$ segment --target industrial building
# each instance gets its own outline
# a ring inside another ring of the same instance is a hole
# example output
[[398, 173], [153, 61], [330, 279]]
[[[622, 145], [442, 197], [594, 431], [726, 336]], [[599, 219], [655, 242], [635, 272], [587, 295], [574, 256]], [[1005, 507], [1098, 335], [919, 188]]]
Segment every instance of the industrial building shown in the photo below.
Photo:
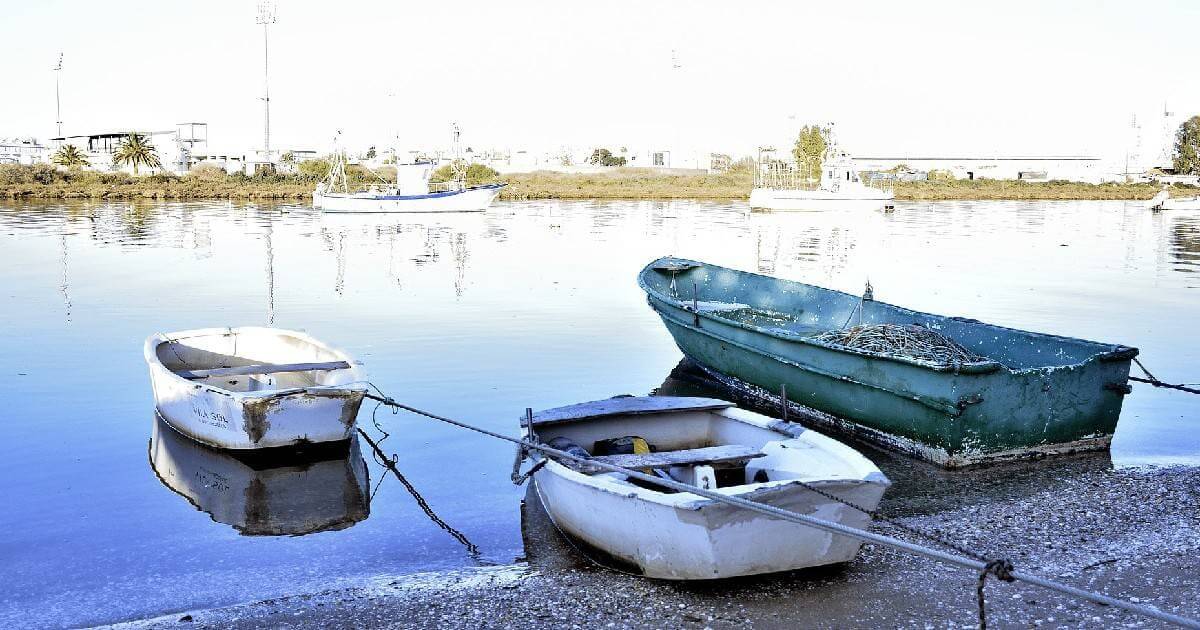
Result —
[[917, 175], [919, 180], [932, 171], [949, 172], [954, 178], [970, 180], [977, 179], [1016, 180], [1039, 182], [1058, 180], [1095, 183], [1113, 179], [1112, 174], [1106, 173], [1100, 158], [1089, 156], [998, 156], [989, 157], [969, 156], [948, 157], [928, 156], [861, 156], [851, 158], [856, 171], [870, 173], [906, 171]]

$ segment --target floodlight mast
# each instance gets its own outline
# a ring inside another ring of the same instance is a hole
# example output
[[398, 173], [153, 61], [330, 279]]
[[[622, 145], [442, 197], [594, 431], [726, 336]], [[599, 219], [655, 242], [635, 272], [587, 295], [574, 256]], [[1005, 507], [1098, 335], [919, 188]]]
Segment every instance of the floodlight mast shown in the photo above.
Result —
[[60, 52], [57, 64], [53, 69], [56, 74], [56, 117], [57, 133], [58, 137], [62, 137], [61, 103], [60, 94], [60, 83], [61, 72], [63, 68], [63, 53]]
[[270, 160], [270, 109], [269, 86], [269, 41], [268, 37], [269, 25], [276, 22], [276, 7], [273, 0], [261, 0], [258, 5], [258, 12], [255, 23], [263, 25], [264, 43], [264, 95], [262, 99], [264, 103], [264, 133], [263, 154], [264, 159]]

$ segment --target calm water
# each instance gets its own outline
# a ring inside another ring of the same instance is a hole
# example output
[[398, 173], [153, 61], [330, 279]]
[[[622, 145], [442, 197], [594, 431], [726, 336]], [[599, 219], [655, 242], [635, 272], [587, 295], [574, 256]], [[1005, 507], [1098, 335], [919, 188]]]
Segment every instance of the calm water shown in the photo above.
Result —
[[[342, 529], [303, 536], [248, 536], [264, 518], [234, 505], [199, 502], [208, 514], [161, 483], [147, 455], [155, 421], [141, 343], [153, 332], [213, 326], [268, 324], [304, 330], [361, 358], [373, 382], [404, 402], [511, 433], [522, 411], [625, 393], [645, 394], [665, 380], [681, 356], [635, 284], [635, 272], [652, 258], [671, 253], [859, 293], [869, 277], [880, 300], [1017, 327], [1138, 346], [1148, 367], [1164, 380], [1200, 381], [1200, 213], [1152, 213], [1120, 203], [901, 203], [894, 214], [748, 213], [743, 204], [667, 203], [504, 203], [483, 214], [448, 216], [322, 216], [304, 207], [214, 203], [0, 204], [0, 336], [2, 421], [0, 427], [1, 626], [88, 624], [334, 587], [374, 576], [472, 564], [460, 545], [426, 518], [401, 485], [385, 478], [365, 515], [360, 501], [381, 479], [380, 466], [369, 461], [370, 489], [346, 476], [356, 462], [326, 461], [305, 471], [254, 471], [176, 442], [173, 473], [191, 478], [213, 469], [238, 494], [252, 477], [280, 489], [299, 479], [320, 491], [295, 505], [293, 519], [316, 518], [304, 508], [343, 500], [349, 517]], [[401, 469], [440, 515], [481, 547], [484, 561], [509, 562], [523, 554], [518, 505], [522, 492], [507, 481], [512, 449], [448, 427], [380, 411]], [[1115, 466], [1200, 464], [1200, 399], [1139, 385], [1126, 402], [1111, 454]]]

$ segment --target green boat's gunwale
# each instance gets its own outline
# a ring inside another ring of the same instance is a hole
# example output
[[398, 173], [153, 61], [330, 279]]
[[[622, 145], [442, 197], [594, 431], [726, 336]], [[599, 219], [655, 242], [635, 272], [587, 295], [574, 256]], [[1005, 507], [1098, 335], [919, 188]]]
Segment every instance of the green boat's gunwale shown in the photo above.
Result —
[[650, 273], [668, 265], [688, 270], [703, 267], [761, 278], [776, 282], [840, 295], [852, 299], [861, 297], [838, 290], [746, 271], [675, 257], [662, 257], [646, 265], [638, 275], [638, 284], [651, 300], [657, 300], [667, 306], [679, 309], [701, 318], [745, 329], [755, 333], [794, 343], [799, 343], [838, 352], [910, 365], [935, 372], [973, 374], [986, 374], [1002, 370], [1014, 375], [1047, 372], [1086, 365], [1095, 361], [1115, 361], [1132, 359], [1138, 355], [1139, 349], [1121, 344], [1112, 344], [997, 325], [969, 318], [941, 315], [919, 311], [881, 301], [876, 303], [898, 310], [903, 314], [943, 319], [984, 328], [1028, 335], [1037, 338], [1089, 345], [1101, 350], [1076, 363], [1013, 369], [991, 360], [972, 364], [939, 366], [912, 359], [828, 344], [802, 335], [785, 333], [692, 310], [683, 302], [667, 297], [651, 286], [646, 279]]

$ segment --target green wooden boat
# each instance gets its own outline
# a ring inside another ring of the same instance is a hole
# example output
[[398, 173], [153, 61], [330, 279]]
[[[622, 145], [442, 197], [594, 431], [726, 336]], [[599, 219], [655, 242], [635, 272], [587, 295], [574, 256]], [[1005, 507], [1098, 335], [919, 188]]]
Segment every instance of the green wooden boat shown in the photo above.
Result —
[[[838, 291], [668, 256], [648, 264], [639, 275], [639, 284], [684, 354], [719, 379], [756, 389], [761, 395], [772, 395], [786, 386], [788, 400], [831, 414], [827, 425], [951, 468], [986, 462], [1107, 448], [1117, 423], [1124, 396], [1130, 392], [1127, 379], [1136, 348], [1006, 328], [968, 319], [922, 313]], [[865, 324], [918, 324], [951, 339], [980, 358], [951, 364], [850, 348], [813, 337], [852, 322]]]

